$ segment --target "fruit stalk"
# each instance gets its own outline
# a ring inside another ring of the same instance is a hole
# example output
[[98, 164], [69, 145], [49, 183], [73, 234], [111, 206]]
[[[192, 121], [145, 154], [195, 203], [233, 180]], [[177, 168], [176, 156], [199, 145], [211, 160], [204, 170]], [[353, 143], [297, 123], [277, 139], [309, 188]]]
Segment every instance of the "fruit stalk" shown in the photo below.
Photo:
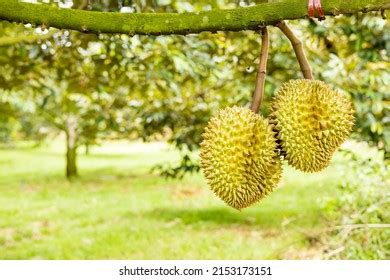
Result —
[[266, 69], [268, 57], [269, 43], [269, 39], [267, 27], [263, 27], [261, 30], [262, 41], [261, 46], [260, 60], [259, 62], [257, 74], [255, 90], [252, 101], [251, 109], [254, 113], [258, 113], [260, 108], [264, 93], [264, 89], [266, 74]]
[[289, 27], [284, 21], [280, 21], [276, 26], [279, 28], [290, 41], [296, 56], [301, 69], [303, 75], [305, 79], [313, 79], [313, 75], [312, 72], [311, 67], [305, 54], [302, 42], [297, 38], [293, 32]]

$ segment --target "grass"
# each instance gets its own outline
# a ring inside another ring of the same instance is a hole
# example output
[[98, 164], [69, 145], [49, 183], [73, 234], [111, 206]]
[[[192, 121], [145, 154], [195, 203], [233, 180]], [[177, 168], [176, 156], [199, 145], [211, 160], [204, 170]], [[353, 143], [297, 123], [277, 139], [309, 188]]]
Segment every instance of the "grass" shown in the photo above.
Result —
[[93, 148], [90, 155], [80, 154], [79, 160], [80, 178], [69, 182], [64, 177], [64, 158], [62, 144], [54, 142], [42, 147], [0, 150], [0, 259], [252, 259], [319, 258], [321, 251], [309, 233], [325, 229], [328, 224], [323, 217], [320, 203], [322, 198], [335, 195], [335, 184], [337, 174], [332, 166], [320, 174], [304, 174], [286, 167], [283, 180], [278, 189], [261, 203], [240, 212], [229, 208], [212, 194], [200, 174], [186, 176], [183, 180], [167, 180], [150, 172], [150, 168], [159, 163], [178, 160], [179, 155], [163, 143], [148, 144], [116, 142]]

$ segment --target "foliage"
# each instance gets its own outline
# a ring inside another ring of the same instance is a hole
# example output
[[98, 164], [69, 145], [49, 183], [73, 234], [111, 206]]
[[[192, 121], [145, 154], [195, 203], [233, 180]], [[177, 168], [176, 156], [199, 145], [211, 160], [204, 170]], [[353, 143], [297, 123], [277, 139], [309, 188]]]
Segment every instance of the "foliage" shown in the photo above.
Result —
[[390, 245], [389, 241], [390, 231], [390, 171], [388, 166], [386, 165], [380, 152], [375, 152], [375, 148], [370, 150], [361, 143], [355, 147], [346, 148], [342, 151], [343, 155], [343, 161], [338, 164], [342, 179], [338, 187], [341, 190], [340, 197], [327, 201], [325, 208], [328, 218], [340, 220], [340, 224], [328, 239], [328, 251], [335, 252], [329, 257], [340, 259], [388, 259], [390, 255]]
[[11, 146], [14, 140], [33, 140], [38, 144], [46, 138], [48, 132], [43, 123], [42, 119], [34, 115], [31, 104], [21, 97], [21, 92], [13, 92], [5, 90], [0, 90], [0, 143], [6, 143]]

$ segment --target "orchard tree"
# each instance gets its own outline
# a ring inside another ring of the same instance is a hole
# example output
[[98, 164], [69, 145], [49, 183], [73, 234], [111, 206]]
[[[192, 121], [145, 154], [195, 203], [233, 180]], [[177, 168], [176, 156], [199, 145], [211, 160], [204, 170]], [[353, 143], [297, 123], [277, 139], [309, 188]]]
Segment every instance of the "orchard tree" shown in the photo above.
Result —
[[[67, 177], [77, 176], [77, 148], [80, 144], [93, 143], [101, 134], [108, 135], [112, 129], [119, 126], [112, 123], [125, 120], [116, 118], [115, 109], [123, 107], [127, 104], [128, 89], [124, 90], [115, 82], [120, 80], [115, 77], [118, 68], [108, 67], [107, 59], [112, 59], [104, 44], [94, 44], [84, 39], [88, 36], [97, 36], [72, 33], [67, 31], [52, 33], [52, 37], [35, 44], [20, 43], [6, 49], [8, 60], [4, 64], [4, 71], [2, 76], [2, 84], [9, 89], [23, 91], [25, 100], [34, 106], [34, 112], [53, 128], [63, 132], [66, 136], [66, 171]], [[15, 80], [13, 74], [19, 71], [18, 76]], [[33, 65], [29, 62], [33, 60]]]

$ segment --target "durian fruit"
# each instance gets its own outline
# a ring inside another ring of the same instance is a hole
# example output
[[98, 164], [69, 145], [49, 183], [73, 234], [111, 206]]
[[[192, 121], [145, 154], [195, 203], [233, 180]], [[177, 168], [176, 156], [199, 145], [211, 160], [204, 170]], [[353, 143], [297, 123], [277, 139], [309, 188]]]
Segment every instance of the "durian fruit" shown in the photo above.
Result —
[[351, 102], [342, 94], [333, 90], [322, 81], [310, 80], [291, 80], [283, 85], [276, 94], [272, 105], [271, 122], [275, 125], [275, 129], [282, 154], [291, 166], [306, 172], [317, 172], [328, 166], [334, 152], [346, 139], [349, 135], [353, 127], [354, 123], [353, 108]]
[[209, 122], [203, 135], [203, 140], [201, 144], [201, 165], [205, 177], [212, 191], [230, 206], [239, 209], [247, 207], [263, 198], [272, 191], [279, 181], [282, 173], [281, 161], [276, 151], [275, 134], [266, 119], [246, 108], [234, 106], [226, 108], [220, 111], [217, 116], [212, 118]]

